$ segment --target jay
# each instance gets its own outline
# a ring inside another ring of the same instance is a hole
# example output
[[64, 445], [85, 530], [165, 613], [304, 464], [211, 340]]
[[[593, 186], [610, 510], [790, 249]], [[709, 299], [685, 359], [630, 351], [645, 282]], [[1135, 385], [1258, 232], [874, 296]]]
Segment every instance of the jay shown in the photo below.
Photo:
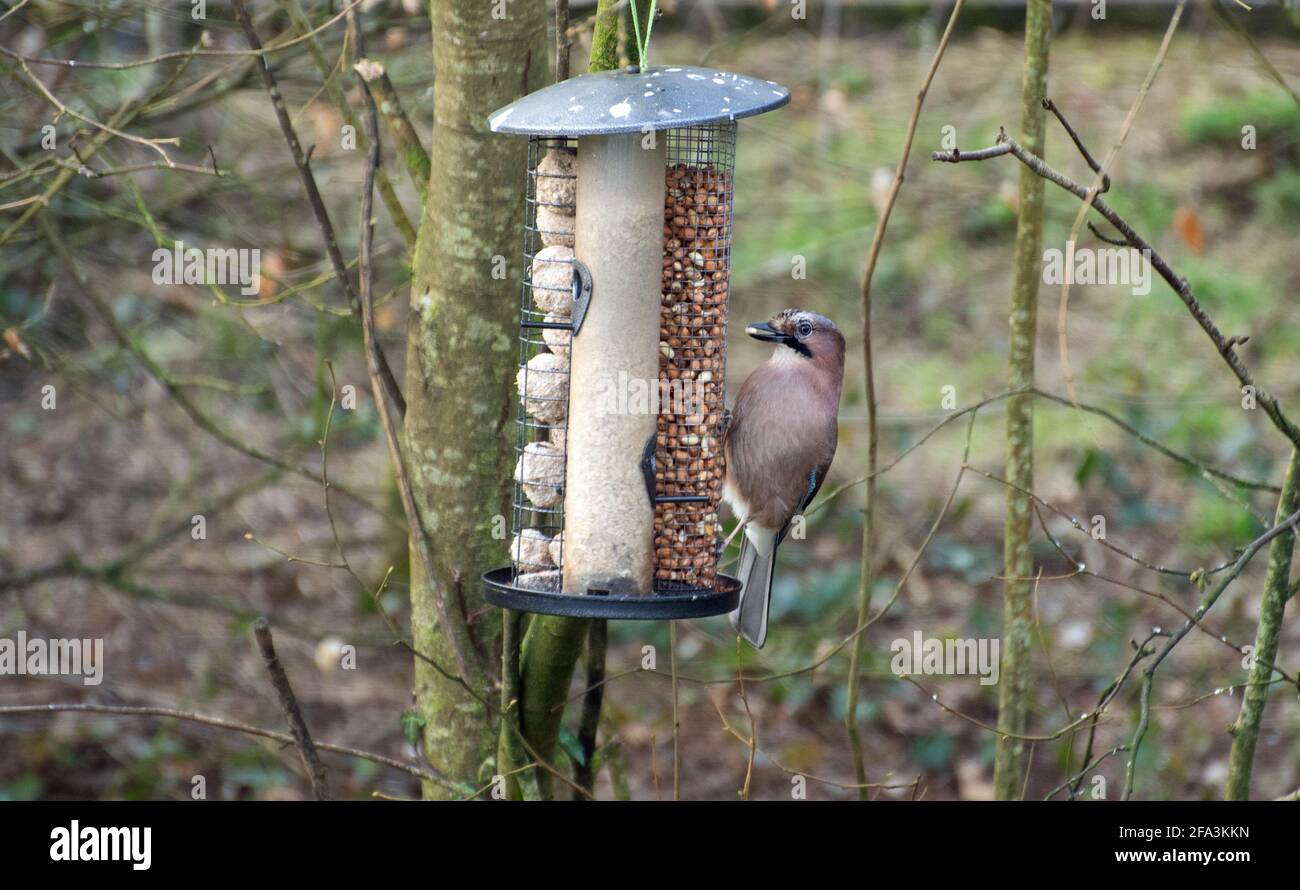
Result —
[[825, 479], [836, 449], [838, 433], [837, 416], [843, 380], [845, 341], [835, 324], [824, 316], [805, 310], [786, 309], [764, 323], [753, 323], [745, 329], [750, 337], [775, 344], [773, 355], [747, 378], [736, 397], [723, 443], [726, 465], [724, 496], [738, 518], [736, 531], [744, 530], [738, 576], [743, 585], [738, 606], [730, 615], [732, 627], [753, 646], [761, 649], [766, 639], [776, 549], [788, 532], [794, 517], [808, 507]]

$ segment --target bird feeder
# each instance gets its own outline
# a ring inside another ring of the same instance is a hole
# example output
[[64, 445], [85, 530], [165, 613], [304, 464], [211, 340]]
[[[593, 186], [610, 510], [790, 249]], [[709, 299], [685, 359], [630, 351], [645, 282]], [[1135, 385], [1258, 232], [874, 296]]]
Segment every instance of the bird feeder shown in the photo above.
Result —
[[725, 377], [736, 120], [783, 106], [789, 91], [769, 81], [696, 67], [633, 68], [578, 76], [533, 93], [490, 115], [491, 131], [529, 136], [519, 348], [517, 437], [510, 565], [484, 574], [489, 603], [525, 611], [598, 618], [672, 619], [721, 614], [735, 608], [740, 582], [716, 571], [722, 545], [718, 509], [724, 483]]

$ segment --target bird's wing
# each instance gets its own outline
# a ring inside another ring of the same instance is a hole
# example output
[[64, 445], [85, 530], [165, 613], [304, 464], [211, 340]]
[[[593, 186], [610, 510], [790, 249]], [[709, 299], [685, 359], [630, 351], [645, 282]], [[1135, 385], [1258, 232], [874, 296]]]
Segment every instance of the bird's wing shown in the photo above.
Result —
[[[828, 462], [810, 471], [808, 478], [808, 486], [800, 501], [800, 504], [794, 515], [800, 516], [812, 502], [824, 482], [829, 466]], [[777, 536], [777, 544], [781, 543], [788, 533], [794, 517], [787, 523]]]
[[798, 513], [803, 513], [812, 502], [823, 484], [829, 468], [829, 462], [813, 469], [809, 475], [809, 485], [804, 497], [801, 501]]

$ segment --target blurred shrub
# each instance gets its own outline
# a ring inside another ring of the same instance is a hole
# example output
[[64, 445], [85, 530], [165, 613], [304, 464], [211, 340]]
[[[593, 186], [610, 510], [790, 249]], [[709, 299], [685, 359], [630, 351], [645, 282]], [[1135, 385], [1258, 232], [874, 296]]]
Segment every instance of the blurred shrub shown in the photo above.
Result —
[[1246, 545], [1260, 533], [1259, 524], [1250, 514], [1213, 493], [1198, 491], [1190, 511], [1192, 522], [1187, 534], [1188, 541], [1196, 547], [1215, 548], [1222, 550]]
[[1280, 90], [1270, 90], [1251, 94], [1244, 98], [1217, 100], [1199, 108], [1187, 109], [1180, 115], [1179, 128], [1184, 138], [1191, 144], [1214, 144], [1222, 146], [1239, 146], [1242, 138], [1242, 127], [1248, 124], [1255, 127], [1260, 144], [1276, 141], [1300, 140], [1300, 109], [1290, 97]]
[[1280, 222], [1294, 224], [1300, 221], [1300, 170], [1284, 169], [1268, 179], [1258, 184], [1255, 189], [1255, 198], [1259, 207], [1267, 218]]
[[963, 238], [969, 241], [980, 241], [985, 239], [1014, 233], [1017, 219], [1016, 210], [999, 194], [991, 194], [983, 202], [975, 213], [959, 220], [959, 231]]
[[1221, 327], [1229, 328], [1247, 325], [1267, 311], [1277, 298], [1274, 288], [1239, 268], [1231, 268], [1212, 260], [1188, 259], [1182, 263], [1185, 276], [1192, 286], [1192, 290], [1211, 313]]

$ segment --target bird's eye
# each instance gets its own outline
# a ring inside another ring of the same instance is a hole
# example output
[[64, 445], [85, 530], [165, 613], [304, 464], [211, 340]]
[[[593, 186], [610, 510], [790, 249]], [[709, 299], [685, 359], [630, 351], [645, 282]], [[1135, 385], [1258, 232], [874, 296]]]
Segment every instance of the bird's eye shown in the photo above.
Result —
[[811, 324], [806, 321], [800, 321], [797, 327], [797, 333], [800, 338], [805, 338], [811, 334], [813, 329]]

